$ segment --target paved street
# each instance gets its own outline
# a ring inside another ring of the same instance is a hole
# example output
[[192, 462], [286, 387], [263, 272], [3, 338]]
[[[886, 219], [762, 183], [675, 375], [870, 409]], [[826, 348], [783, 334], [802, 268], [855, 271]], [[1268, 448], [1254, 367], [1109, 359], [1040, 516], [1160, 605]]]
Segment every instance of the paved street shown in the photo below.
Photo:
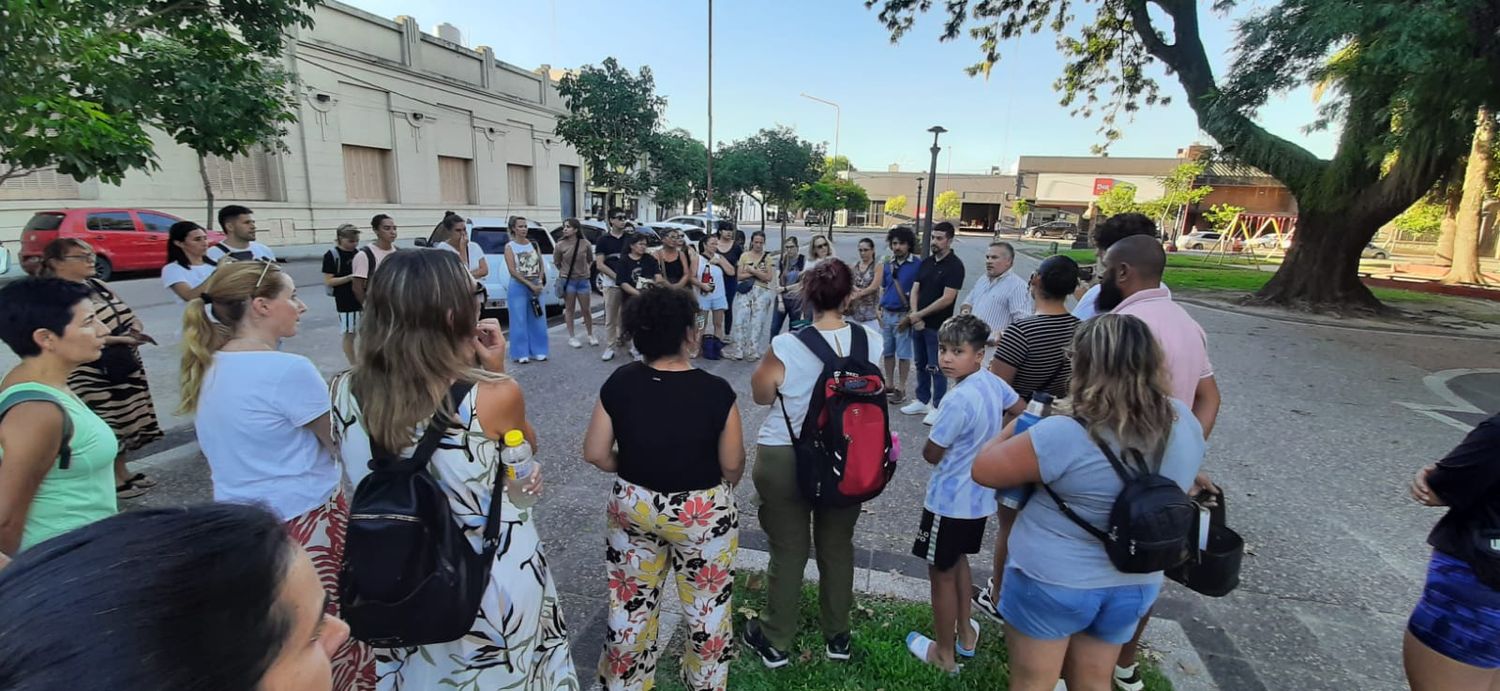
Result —
[[[1425, 533], [1441, 513], [1417, 506], [1404, 495], [1414, 469], [1438, 457], [1459, 441], [1463, 428], [1500, 407], [1499, 343], [1465, 339], [1383, 334], [1288, 323], [1192, 306], [1207, 333], [1224, 401], [1206, 467], [1227, 490], [1230, 522], [1250, 544], [1240, 591], [1219, 601], [1202, 598], [1169, 586], [1157, 613], [1180, 624], [1221, 689], [1403, 689], [1399, 649], [1404, 620], [1420, 589], [1426, 561]], [[581, 675], [590, 678], [601, 646], [604, 599], [602, 509], [611, 479], [584, 464], [578, 450], [598, 386], [619, 362], [600, 363], [597, 349], [571, 350], [557, 327], [553, 332], [553, 361], [514, 368], [541, 438], [540, 457], [548, 469], [548, 495], [538, 509], [539, 523], [564, 600]], [[181, 504], [210, 498], [206, 467], [192, 444], [189, 420], [176, 416], [176, 327], [181, 308], [153, 276], [114, 283], [163, 345], [144, 350], [153, 390], [169, 439], [147, 450], [162, 485], [130, 506]], [[916, 418], [894, 415], [908, 453], [889, 491], [868, 506], [856, 535], [866, 567], [922, 574], [922, 565], [907, 554], [928, 473], [912, 451], [926, 434]], [[344, 368], [331, 299], [323, 295], [315, 262], [288, 263], [310, 307], [298, 335], [284, 347], [312, 358], [326, 375]], [[749, 402], [749, 363], [722, 361], [701, 366], [729, 380], [740, 393], [749, 442], [768, 411]], [[982, 272], [983, 237], [960, 237], [956, 245], [973, 278]], [[742, 545], [763, 550], [765, 543], [752, 510], [744, 513]], [[852, 259], [859, 234], [836, 234], [837, 255]], [[1017, 270], [1028, 274], [1037, 261], [1021, 255]], [[747, 481], [738, 490], [744, 507], [754, 490]], [[988, 553], [972, 563], [988, 565]], [[7, 353], [0, 366], [15, 362]]]

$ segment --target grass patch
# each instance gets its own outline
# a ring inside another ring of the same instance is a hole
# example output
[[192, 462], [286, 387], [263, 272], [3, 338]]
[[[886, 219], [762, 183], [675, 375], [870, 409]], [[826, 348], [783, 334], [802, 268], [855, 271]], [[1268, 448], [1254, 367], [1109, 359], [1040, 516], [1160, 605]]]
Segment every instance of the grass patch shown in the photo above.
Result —
[[[728, 687], [740, 691], [846, 690], [851, 691], [990, 691], [1009, 687], [1005, 646], [999, 629], [983, 616], [977, 616], [982, 626], [978, 656], [966, 663], [960, 676], [952, 677], [918, 661], [907, 652], [904, 642], [907, 632], [915, 630], [931, 636], [930, 604], [859, 595], [852, 617], [853, 658], [847, 662], [831, 662], [824, 657], [822, 636], [818, 629], [817, 587], [810, 585], [803, 589], [800, 632], [791, 652], [792, 664], [777, 670], [767, 670], [756, 656], [737, 641], [738, 656], [732, 664]], [[764, 574], [741, 571], [735, 580], [736, 636], [746, 616], [760, 611], [764, 604]], [[663, 649], [656, 677], [659, 690], [680, 691], [679, 660], [683, 638], [679, 635]], [[1141, 664], [1147, 691], [1171, 691], [1171, 683], [1150, 663]]]

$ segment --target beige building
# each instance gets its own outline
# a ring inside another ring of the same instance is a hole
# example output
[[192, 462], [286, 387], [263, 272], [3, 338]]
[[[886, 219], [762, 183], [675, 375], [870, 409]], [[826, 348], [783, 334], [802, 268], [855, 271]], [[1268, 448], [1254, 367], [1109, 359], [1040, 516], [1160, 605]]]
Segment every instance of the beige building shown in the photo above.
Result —
[[[331, 0], [317, 7], [313, 29], [291, 29], [284, 61], [298, 78], [298, 119], [283, 141], [288, 151], [265, 151], [232, 160], [208, 159], [206, 167], [218, 207], [234, 201], [254, 208], [263, 241], [271, 245], [332, 242], [334, 228], [348, 221], [364, 227], [375, 213], [388, 213], [410, 234], [426, 233], [448, 209], [466, 216], [526, 215], [548, 223], [586, 212], [584, 178], [578, 154], [555, 135], [555, 122], [564, 109], [548, 67], [530, 71], [498, 60], [490, 47], [465, 48], [455, 27], [439, 27], [446, 39], [425, 33], [407, 16], [389, 20]], [[74, 181], [49, 170], [0, 184], [0, 241], [14, 241], [33, 211], [65, 207], [146, 207], [202, 222], [207, 214], [197, 156], [158, 132], [155, 136], [160, 169], [150, 173], [132, 172], [118, 185]]]
[[[920, 210], [922, 217], [927, 218], [926, 202], [929, 188], [928, 171], [902, 171], [894, 164], [883, 172], [851, 171], [847, 178], [865, 189], [870, 201], [869, 208], [863, 212], [839, 212], [835, 222], [841, 225], [884, 227], [910, 222]], [[936, 196], [950, 190], [958, 192], [963, 205], [959, 218], [938, 218], [966, 227], [992, 229], [997, 220], [1010, 217], [1009, 206], [1017, 190], [1015, 176], [1000, 174], [996, 171], [988, 174], [954, 173], [938, 173]], [[884, 210], [887, 201], [898, 196], [906, 196], [907, 204], [900, 214], [886, 214]], [[918, 180], [921, 180], [921, 198], [918, 200]]]

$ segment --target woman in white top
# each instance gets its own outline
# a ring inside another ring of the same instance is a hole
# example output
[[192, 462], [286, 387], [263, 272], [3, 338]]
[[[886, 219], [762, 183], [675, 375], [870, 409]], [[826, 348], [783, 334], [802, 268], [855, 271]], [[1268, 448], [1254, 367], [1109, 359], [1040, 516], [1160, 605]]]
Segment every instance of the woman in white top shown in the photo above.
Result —
[[507, 290], [507, 309], [510, 325], [510, 351], [519, 365], [529, 363], [533, 358], [540, 362], [548, 359], [549, 352], [546, 313], [541, 304], [541, 296], [546, 284], [543, 261], [540, 251], [529, 239], [526, 218], [513, 217], [510, 222], [510, 239], [504, 250], [510, 281]]
[[163, 266], [161, 273], [162, 282], [180, 301], [186, 302], [199, 296], [202, 285], [214, 271], [215, 265], [207, 261], [206, 254], [208, 247], [207, 233], [193, 221], [180, 221], [170, 226], [167, 250], [168, 263]]
[[[215, 500], [264, 505], [286, 523], [290, 533], [313, 558], [330, 599], [330, 614], [338, 600], [338, 574], [342, 565], [348, 504], [341, 487], [343, 475], [335, 459], [328, 388], [314, 364], [304, 356], [278, 351], [279, 340], [296, 335], [301, 314], [306, 310], [290, 277], [272, 262], [250, 261], [225, 264], [203, 284], [198, 296], [190, 301], [184, 317], [180, 412], [193, 414], [197, 439], [210, 468]], [[346, 646], [334, 660], [334, 677], [348, 688], [374, 688], [374, 656], [366, 645]]]
[[[535, 524], [537, 507], [522, 509], [511, 501], [507, 492], [493, 493], [501, 464], [501, 436], [519, 429], [538, 454], [542, 448], [527, 417], [523, 392], [515, 380], [505, 376], [505, 342], [497, 321], [478, 322], [478, 314], [464, 297], [467, 286], [465, 270], [450, 254], [439, 252], [397, 252], [381, 263], [380, 280], [371, 284], [355, 368], [333, 382], [334, 433], [353, 481], [358, 482], [367, 472], [372, 443], [407, 458], [437, 410], [444, 410], [452, 424], [428, 466], [448, 497], [449, 508], [477, 552], [492, 504], [500, 500], [500, 533], [479, 613], [468, 634], [457, 640], [414, 648], [378, 649], [379, 688], [412, 691], [448, 689], [549, 691], [579, 689], [557, 591]], [[460, 381], [474, 384], [456, 405], [448, 401], [453, 384]], [[542, 474], [539, 468], [521, 491], [540, 493]]]
[[[808, 410], [814, 388], [824, 367], [820, 359], [793, 333], [776, 335], [752, 378], [752, 395], [757, 404], [774, 406], [759, 431], [756, 462], [752, 475], [759, 502], [759, 520], [770, 541], [767, 605], [758, 620], [748, 622], [743, 639], [770, 668], [787, 664], [789, 649], [797, 633], [803, 570], [811, 545], [809, 535], [816, 534], [816, 558], [819, 570], [822, 631], [829, 659], [846, 660], [849, 656], [849, 614], [853, 601], [853, 532], [861, 511], [860, 505], [837, 509], [812, 507], [801, 495], [796, 478], [796, 461], [789, 429], [800, 429]], [[880, 332], [846, 321], [843, 315], [852, 294], [853, 276], [843, 261], [825, 261], [802, 275], [800, 284], [805, 303], [815, 316], [812, 326], [837, 354], [850, 354], [857, 341], [863, 341], [863, 352], [852, 352], [878, 367], [883, 342]]]
[[732, 272], [733, 268], [723, 254], [718, 251], [716, 242], [706, 236], [699, 242], [699, 250], [692, 273], [688, 278], [690, 286], [696, 290], [698, 302], [706, 322], [700, 329], [700, 353], [702, 339], [711, 335], [723, 341], [727, 336], [724, 331], [724, 318], [728, 305], [727, 287], [725, 282], [726, 270]]
[[429, 247], [457, 253], [474, 280], [474, 300], [481, 310], [486, 297], [486, 290], [481, 279], [488, 275], [489, 269], [483, 250], [478, 244], [470, 240], [467, 228], [467, 222], [460, 216], [449, 211], [434, 230], [428, 241]]

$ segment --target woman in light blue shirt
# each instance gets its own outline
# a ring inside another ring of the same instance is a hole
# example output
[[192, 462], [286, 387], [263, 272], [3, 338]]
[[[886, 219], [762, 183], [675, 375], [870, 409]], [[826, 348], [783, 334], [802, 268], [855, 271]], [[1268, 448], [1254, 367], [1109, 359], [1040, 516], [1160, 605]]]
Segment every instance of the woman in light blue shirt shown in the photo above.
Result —
[[[981, 451], [974, 464], [973, 477], [981, 485], [998, 488], [1045, 482], [1077, 515], [1094, 526], [1105, 525], [1114, 502], [1125, 485], [1101, 449], [1106, 447], [1122, 459], [1139, 454], [1150, 472], [1166, 476], [1187, 492], [1202, 462], [1205, 449], [1202, 429], [1185, 403], [1170, 398], [1160, 349], [1144, 322], [1129, 315], [1102, 315], [1079, 326], [1073, 345], [1073, 371], [1070, 386], [1074, 417], [1052, 416], [1013, 437], [1010, 428]], [[1038, 492], [1023, 506], [1011, 535], [999, 606], [1005, 624], [1013, 689], [1052, 689], [1066, 664], [1069, 688], [1108, 688], [1121, 645], [1130, 640], [1141, 618], [1149, 612], [1161, 588], [1163, 573], [1127, 574], [1114, 568], [1101, 542], [1067, 517], [1047, 493]]]

